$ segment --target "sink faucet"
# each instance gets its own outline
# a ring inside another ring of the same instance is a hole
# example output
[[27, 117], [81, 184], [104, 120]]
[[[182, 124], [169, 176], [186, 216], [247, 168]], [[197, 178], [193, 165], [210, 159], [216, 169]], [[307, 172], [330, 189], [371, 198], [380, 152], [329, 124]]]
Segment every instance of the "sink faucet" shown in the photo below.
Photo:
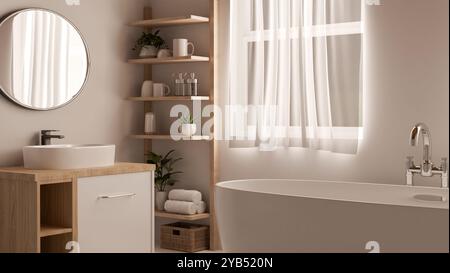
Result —
[[51, 145], [51, 140], [54, 139], [63, 139], [66, 137], [63, 135], [53, 135], [50, 133], [55, 132], [59, 132], [59, 130], [42, 130], [41, 133], [41, 145]]
[[431, 177], [435, 175], [440, 175], [441, 177], [442, 188], [448, 188], [448, 175], [447, 158], [442, 158], [441, 165], [440, 167], [435, 167], [432, 162], [431, 137], [430, 131], [427, 125], [423, 123], [419, 123], [413, 127], [410, 136], [410, 145], [414, 147], [419, 145], [419, 140], [422, 135], [423, 141], [423, 163], [419, 166], [414, 165], [414, 159], [412, 156], [408, 157], [407, 168], [407, 185], [413, 186], [413, 178], [414, 174], [419, 174], [424, 177]]

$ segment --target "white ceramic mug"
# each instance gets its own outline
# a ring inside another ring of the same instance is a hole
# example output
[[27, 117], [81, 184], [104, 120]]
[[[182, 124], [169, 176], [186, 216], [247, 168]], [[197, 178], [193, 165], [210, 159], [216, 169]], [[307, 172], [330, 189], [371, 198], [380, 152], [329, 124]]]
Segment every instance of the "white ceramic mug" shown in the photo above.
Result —
[[[193, 55], [195, 51], [195, 47], [193, 43], [188, 41], [187, 39], [174, 39], [173, 42], [173, 56], [176, 57], [182, 57], [191, 56]], [[189, 46], [191, 46], [192, 50], [193, 51], [189, 52]]]
[[143, 86], [142, 84], [141, 95], [143, 97], [152, 97], [153, 95], [153, 82], [151, 81], [144, 81]]
[[156, 97], [160, 97], [169, 96], [170, 92], [171, 94], [171, 90], [170, 88], [167, 84], [159, 83], [154, 83], [153, 86], [153, 96]]

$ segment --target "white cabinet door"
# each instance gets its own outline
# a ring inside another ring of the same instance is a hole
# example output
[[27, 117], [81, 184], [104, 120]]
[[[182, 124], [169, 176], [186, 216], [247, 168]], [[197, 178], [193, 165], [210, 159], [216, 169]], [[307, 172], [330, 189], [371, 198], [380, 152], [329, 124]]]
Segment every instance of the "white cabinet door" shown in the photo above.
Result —
[[78, 200], [78, 242], [81, 253], [149, 253], [154, 251], [153, 242], [153, 172], [139, 173], [83, 178], [78, 179], [77, 190]]

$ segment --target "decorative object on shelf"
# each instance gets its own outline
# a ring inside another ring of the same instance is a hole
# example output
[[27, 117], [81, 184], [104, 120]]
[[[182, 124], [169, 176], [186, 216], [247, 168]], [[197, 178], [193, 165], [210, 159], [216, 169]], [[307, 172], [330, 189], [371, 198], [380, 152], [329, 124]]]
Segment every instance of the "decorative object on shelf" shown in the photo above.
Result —
[[170, 87], [166, 84], [160, 83], [154, 83], [153, 86], [153, 96], [156, 97], [162, 97], [169, 96], [171, 92], [171, 91]]
[[197, 96], [198, 94], [198, 87], [199, 87], [198, 83], [198, 79], [194, 78], [196, 77], [196, 74], [194, 73], [190, 73], [190, 77], [186, 80], [186, 95], [189, 96]]
[[175, 96], [185, 96], [185, 83], [184, 74], [181, 72], [177, 73], [172, 74], [172, 76], [175, 88]]
[[177, 158], [171, 157], [176, 150], [171, 150], [164, 156], [156, 154], [152, 152], [148, 154], [148, 158], [147, 163], [156, 165], [155, 176], [155, 186], [156, 190], [155, 199], [155, 205], [158, 211], [164, 211], [164, 206], [168, 196], [167, 189], [168, 186], [172, 186], [178, 181], [173, 177], [183, 172], [174, 171], [174, 165], [178, 162], [182, 160], [182, 158]]
[[143, 46], [140, 51], [139, 56], [139, 57], [144, 58], [155, 58], [157, 55], [157, 48], [153, 46]]
[[162, 248], [167, 249], [177, 250], [178, 251], [191, 252], [191, 253], [209, 249], [210, 245], [209, 242], [209, 227], [204, 225], [191, 224], [187, 223], [173, 223], [175, 224], [163, 225], [161, 227], [161, 237], [160, 239]]
[[148, 81], [144, 81], [141, 90], [141, 97], [153, 97], [153, 81], [147, 80]]
[[190, 116], [183, 117], [182, 120], [182, 135], [186, 137], [191, 137], [196, 133], [197, 129], [197, 127], [192, 116], [188, 115]]
[[149, 112], [145, 114], [145, 134], [149, 135], [151, 134], [155, 134], [156, 132], [156, 121], [154, 113], [150, 112]]
[[[195, 47], [193, 43], [188, 41], [187, 39], [174, 39], [173, 42], [173, 55], [176, 57], [180, 57], [191, 56], [193, 55], [195, 51]], [[189, 54], [189, 46], [191, 46], [192, 51]]]
[[172, 213], [186, 215], [190, 215], [201, 214], [206, 212], [206, 203], [202, 201], [202, 196], [201, 192], [194, 190], [173, 190], [169, 192], [168, 199], [165, 204], [165, 211]]
[[173, 56], [172, 51], [168, 49], [160, 49], [157, 54], [157, 58], [169, 58]]
[[141, 36], [137, 41], [133, 50], [138, 50], [140, 47], [140, 52], [139, 57], [144, 58], [156, 58], [158, 53], [158, 50], [162, 48], [166, 45], [165, 41], [159, 36], [159, 31], [158, 29], [155, 33], [149, 32], [143, 32]]

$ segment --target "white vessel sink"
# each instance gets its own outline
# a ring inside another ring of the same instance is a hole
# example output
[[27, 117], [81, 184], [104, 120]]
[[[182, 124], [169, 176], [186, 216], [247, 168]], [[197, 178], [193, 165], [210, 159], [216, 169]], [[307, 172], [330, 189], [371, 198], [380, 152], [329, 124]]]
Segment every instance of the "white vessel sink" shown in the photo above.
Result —
[[24, 165], [26, 169], [41, 170], [57, 170], [76, 169], [102, 167], [112, 166], [115, 162], [115, 145], [51, 145], [47, 146], [27, 146], [23, 148]]

